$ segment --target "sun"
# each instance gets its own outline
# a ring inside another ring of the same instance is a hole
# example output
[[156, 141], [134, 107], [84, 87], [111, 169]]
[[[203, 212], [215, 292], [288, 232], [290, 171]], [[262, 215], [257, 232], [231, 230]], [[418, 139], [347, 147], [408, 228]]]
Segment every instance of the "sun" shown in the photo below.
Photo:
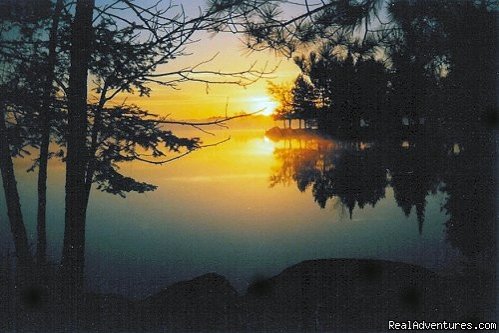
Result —
[[274, 112], [276, 108], [279, 104], [269, 96], [261, 95], [263, 96], [256, 96], [251, 98], [250, 100], [251, 108], [252, 112], [260, 111], [258, 114], [266, 116], [271, 116]]

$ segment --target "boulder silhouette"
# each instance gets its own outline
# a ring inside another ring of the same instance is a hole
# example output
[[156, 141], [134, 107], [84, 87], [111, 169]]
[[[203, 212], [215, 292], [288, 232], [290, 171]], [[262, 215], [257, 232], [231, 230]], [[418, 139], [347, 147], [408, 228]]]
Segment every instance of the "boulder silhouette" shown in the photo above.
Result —
[[462, 278], [445, 278], [423, 267], [403, 263], [377, 260], [353, 259], [322, 259], [305, 261], [290, 267], [273, 277], [254, 281], [243, 296], [239, 296], [226, 278], [213, 272], [190, 280], [176, 283], [141, 301], [131, 303], [124, 299], [114, 296], [95, 295], [86, 301], [94, 309], [91, 318], [111, 327], [125, 327], [150, 331], [202, 331], [209, 330], [233, 332], [272, 332], [365, 330], [386, 331], [389, 321], [403, 322], [412, 321], [442, 322], [483, 319], [482, 311], [471, 308], [468, 299], [478, 294], [479, 288], [472, 289]]
[[243, 300], [248, 328], [256, 330], [279, 329], [291, 330], [300, 329], [328, 330], [342, 328], [386, 329], [389, 320], [399, 321], [410, 320], [442, 320], [452, 311], [449, 307], [449, 299], [442, 290], [448, 290], [447, 282], [436, 274], [422, 267], [407, 264], [375, 260], [339, 259], [326, 259], [306, 261], [286, 269], [278, 275], [266, 280], [257, 281], [249, 287]]
[[201, 329], [226, 328], [232, 327], [237, 320], [235, 316], [237, 312], [236, 308], [238, 295], [236, 291], [225, 277], [214, 273], [209, 273], [188, 281], [184, 281], [176, 283], [166, 288], [160, 292], [144, 300], [142, 306], [144, 310], [142, 322], [147, 322], [154, 326], [160, 326], [168, 328]]

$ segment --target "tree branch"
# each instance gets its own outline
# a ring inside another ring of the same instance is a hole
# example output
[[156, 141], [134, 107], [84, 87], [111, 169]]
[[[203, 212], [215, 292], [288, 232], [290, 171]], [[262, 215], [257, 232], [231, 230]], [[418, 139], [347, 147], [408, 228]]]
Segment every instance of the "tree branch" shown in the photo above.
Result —
[[263, 109], [257, 111], [238, 115], [229, 117], [224, 117], [224, 118], [212, 121], [195, 122], [181, 121], [170, 120], [162, 119], [149, 119], [143, 120], [146, 122], [151, 122], [159, 124], [174, 124], [179, 125], [190, 126], [194, 127], [199, 126], [218, 125], [234, 119], [246, 117], [257, 114], [265, 110]]
[[[158, 165], [162, 165], [166, 163], [168, 163], [181, 158], [187, 155], [188, 155], [198, 149], [216, 146], [226, 142], [230, 140], [231, 139], [229, 136], [228, 138], [212, 144], [203, 145], [198, 147], [195, 149], [189, 150], [182, 154], [166, 160], [159, 161], [155, 161], [144, 159], [138, 156], [134, 156], [133, 158], [139, 161], [151, 164]], [[126, 159], [127, 157], [125, 156], [121, 156]]]

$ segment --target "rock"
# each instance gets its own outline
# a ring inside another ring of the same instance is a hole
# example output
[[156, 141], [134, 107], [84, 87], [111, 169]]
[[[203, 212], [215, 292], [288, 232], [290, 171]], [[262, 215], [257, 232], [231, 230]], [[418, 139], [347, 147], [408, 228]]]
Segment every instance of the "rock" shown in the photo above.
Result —
[[81, 316], [84, 320], [83, 325], [88, 328], [99, 329], [113, 329], [130, 327], [130, 323], [136, 322], [137, 314], [137, 309], [134, 302], [120, 295], [106, 294], [100, 294], [90, 293], [85, 295], [84, 304], [82, 310]]
[[207, 274], [188, 281], [178, 282], [136, 304], [137, 315], [128, 317], [132, 327], [138, 327], [133, 323], [140, 323], [146, 331], [178, 331], [202, 331], [206, 330], [258, 332], [281, 331], [285, 332], [306, 331], [333, 331], [352, 330], [385, 331], [389, 321], [404, 322], [410, 320], [434, 322], [466, 320], [469, 310], [464, 308], [465, 300], [459, 298], [464, 284], [448, 280], [425, 268], [408, 264], [377, 260], [347, 259], [323, 259], [305, 261], [286, 269], [276, 276], [254, 282], [243, 296], [239, 296], [226, 278], [214, 273]]
[[267, 280], [258, 281], [250, 286], [243, 302], [245, 307], [246, 319], [249, 329], [283, 329], [287, 330], [302, 329], [328, 330], [342, 328], [386, 329], [389, 320], [397, 321], [430, 319], [434, 321], [449, 319], [441, 316], [443, 312], [449, 313], [448, 300], [441, 291], [446, 289], [446, 282], [433, 272], [417, 266], [393, 262], [374, 260], [340, 259], [306, 261], [286, 269], [278, 275]]
[[232, 327], [237, 320], [235, 316], [237, 312], [236, 308], [238, 295], [236, 291], [225, 277], [214, 273], [209, 273], [191, 280], [179, 282], [170, 286], [158, 293], [146, 299], [143, 303], [143, 307], [145, 311], [143, 315], [143, 322], [147, 321], [154, 326], [163, 326], [169, 328], [200, 329], [227, 328]]

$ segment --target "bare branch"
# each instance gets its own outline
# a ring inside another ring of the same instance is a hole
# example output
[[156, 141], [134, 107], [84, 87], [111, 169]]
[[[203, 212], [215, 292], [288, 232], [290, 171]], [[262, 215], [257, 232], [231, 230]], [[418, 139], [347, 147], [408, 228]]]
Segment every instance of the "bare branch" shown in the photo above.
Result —
[[[139, 161], [151, 164], [158, 165], [162, 165], [166, 163], [168, 163], [181, 158], [187, 155], [188, 155], [198, 149], [203, 148], [211, 147], [219, 145], [224, 143], [230, 140], [231, 138], [229, 137], [225, 139], [212, 144], [202, 145], [197, 148], [197, 149], [189, 150], [177, 156], [170, 158], [166, 160], [158, 161], [149, 160], [142, 158], [138, 156], [133, 156], [133, 158]], [[125, 160], [129, 157], [123, 156], [122, 156]]]
[[246, 117], [257, 114], [265, 110], [261, 109], [254, 112], [237, 115], [236, 116], [226, 117], [212, 121], [195, 122], [181, 121], [170, 120], [162, 119], [149, 119], [143, 120], [146, 122], [151, 122], [159, 124], [172, 124], [195, 127], [213, 125], [225, 125], [225, 122], [235, 119], [240, 118]]

